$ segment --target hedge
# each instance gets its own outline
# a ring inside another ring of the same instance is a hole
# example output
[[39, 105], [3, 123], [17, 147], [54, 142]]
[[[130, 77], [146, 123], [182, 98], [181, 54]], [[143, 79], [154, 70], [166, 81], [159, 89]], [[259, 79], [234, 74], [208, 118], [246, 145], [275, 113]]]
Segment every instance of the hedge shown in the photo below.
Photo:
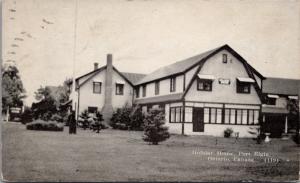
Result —
[[32, 130], [49, 131], [63, 131], [64, 127], [64, 124], [62, 123], [58, 123], [54, 121], [50, 121], [36, 120], [36, 121], [26, 124], [26, 129], [28, 130]]

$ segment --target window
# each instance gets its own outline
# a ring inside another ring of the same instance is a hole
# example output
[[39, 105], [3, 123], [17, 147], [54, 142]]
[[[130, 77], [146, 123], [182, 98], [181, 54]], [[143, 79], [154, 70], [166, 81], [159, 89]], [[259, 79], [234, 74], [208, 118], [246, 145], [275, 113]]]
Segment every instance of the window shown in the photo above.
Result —
[[246, 82], [241, 82], [237, 80], [237, 93], [250, 93], [250, 88], [251, 84]]
[[230, 113], [230, 109], [225, 109], [224, 123], [227, 124], [229, 124], [230, 116], [229, 117]]
[[102, 83], [100, 82], [93, 82], [93, 93], [99, 93], [100, 95], [101, 91], [101, 87]]
[[142, 88], [142, 96], [145, 97], [146, 97], [146, 85], [143, 85]]
[[116, 95], [123, 95], [124, 93], [124, 84], [122, 84], [116, 83]]
[[186, 107], [185, 110], [185, 122], [192, 122], [192, 117], [193, 113], [192, 115], [193, 109], [192, 107]]
[[210, 113], [210, 109], [208, 108], [204, 108], [204, 123], [209, 123], [209, 119], [211, 119], [209, 117]]
[[222, 124], [241, 125], [257, 125], [259, 120], [258, 121], [259, 115], [259, 110], [255, 109], [241, 109], [211, 108], [204, 108], [204, 123], [207, 124]]
[[227, 63], [227, 54], [223, 54], [223, 63]]
[[198, 77], [197, 84], [197, 90], [200, 91], [212, 91], [212, 80], [208, 80], [200, 79]]
[[140, 87], [137, 87], [135, 90], [136, 94], [136, 98], [139, 98], [140, 96]]
[[183, 117], [182, 112], [182, 107], [170, 107], [170, 123], [181, 123], [182, 121], [182, 115]]
[[170, 92], [175, 92], [176, 90], [176, 77], [172, 77], [170, 80]]
[[267, 105], [276, 105], [276, 98], [267, 97], [266, 101]]
[[88, 107], [88, 113], [96, 113], [97, 111], [97, 107]]
[[159, 93], [159, 91], [160, 87], [159, 89], [160, 85], [160, 82], [158, 81], [156, 82], [155, 83], [155, 95], [158, 95]]

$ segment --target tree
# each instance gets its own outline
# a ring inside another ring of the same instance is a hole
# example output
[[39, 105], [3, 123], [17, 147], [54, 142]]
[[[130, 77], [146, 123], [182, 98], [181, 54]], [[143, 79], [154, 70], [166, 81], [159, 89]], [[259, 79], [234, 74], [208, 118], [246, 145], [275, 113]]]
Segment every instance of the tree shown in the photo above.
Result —
[[164, 126], [164, 114], [162, 110], [160, 109], [152, 109], [146, 116], [144, 120], [144, 133], [143, 140], [147, 142], [151, 142], [154, 145], [158, 145], [158, 143], [163, 141], [169, 138], [170, 136], [169, 132], [168, 131], [168, 127]]
[[16, 66], [14, 66], [8, 65], [10, 66], [3, 67], [2, 70], [2, 110], [5, 111], [10, 107], [17, 107], [23, 106], [23, 100], [26, 96], [25, 95], [25, 89], [24, 89], [22, 81], [19, 74], [19, 71]]

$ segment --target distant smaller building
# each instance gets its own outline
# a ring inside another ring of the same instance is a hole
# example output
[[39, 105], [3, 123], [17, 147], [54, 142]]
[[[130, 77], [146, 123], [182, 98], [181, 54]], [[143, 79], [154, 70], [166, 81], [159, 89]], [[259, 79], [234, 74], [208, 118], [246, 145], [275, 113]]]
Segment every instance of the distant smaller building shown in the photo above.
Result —
[[271, 137], [280, 137], [284, 133], [288, 133], [290, 129], [295, 129], [297, 124], [298, 119], [298, 115], [291, 115], [288, 109], [288, 102], [298, 102], [298, 92], [299, 88], [300, 80], [291, 79], [275, 78], [267, 78], [263, 81], [263, 85], [262, 89], [263, 93], [264, 101], [262, 105], [262, 123], [265, 127], [271, 133]]

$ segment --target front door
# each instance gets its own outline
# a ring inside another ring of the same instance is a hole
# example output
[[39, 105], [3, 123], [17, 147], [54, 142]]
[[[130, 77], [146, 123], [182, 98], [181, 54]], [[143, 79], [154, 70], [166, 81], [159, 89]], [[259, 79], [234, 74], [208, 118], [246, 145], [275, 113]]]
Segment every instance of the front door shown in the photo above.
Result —
[[204, 108], [200, 108], [194, 107], [193, 110], [193, 132], [204, 132]]

